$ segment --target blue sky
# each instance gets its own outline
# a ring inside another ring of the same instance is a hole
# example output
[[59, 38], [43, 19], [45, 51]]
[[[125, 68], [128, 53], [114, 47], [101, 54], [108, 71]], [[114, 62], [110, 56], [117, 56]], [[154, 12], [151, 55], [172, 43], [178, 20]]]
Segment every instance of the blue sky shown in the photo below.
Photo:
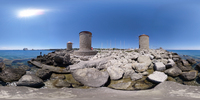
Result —
[[[78, 48], [79, 46], [79, 32], [84, 31], [88, 31], [92, 32], [92, 46], [95, 48], [115, 48], [138, 48], [138, 36], [142, 34], [146, 34], [150, 36], [150, 48], [157, 48], [162, 47], [165, 49], [200, 49], [200, 1], [198, 0], [0, 0], [0, 49], [22, 49], [25, 47], [33, 49], [66, 48], [66, 43], [70, 41], [74, 42], [73, 47]], [[39, 9], [43, 10], [42, 14], [26, 17], [19, 17], [19, 12], [28, 9]], [[121, 46], [119, 45], [121, 40]]]

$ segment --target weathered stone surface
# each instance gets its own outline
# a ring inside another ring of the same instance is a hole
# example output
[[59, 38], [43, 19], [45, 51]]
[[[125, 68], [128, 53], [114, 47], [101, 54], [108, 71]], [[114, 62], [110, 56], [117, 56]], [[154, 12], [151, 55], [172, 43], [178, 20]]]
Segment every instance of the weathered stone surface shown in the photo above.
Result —
[[192, 67], [181, 66], [177, 66], [184, 72], [187, 72], [193, 69], [192, 68]]
[[167, 65], [168, 61], [167, 59], [161, 59], [161, 62], [165, 65]]
[[39, 69], [38, 71], [37, 69], [36, 76], [38, 76], [40, 78], [44, 80], [50, 78], [51, 74], [52, 74], [51, 71], [47, 70]]
[[114, 89], [125, 90], [129, 89], [130, 86], [131, 88], [131, 82], [120, 82], [122, 83], [112, 84], [108, 87], [110, 87]]
[[136, 69], [134, 70], [140, 73], [146, 71], [148, 68], [149, 67], [145, 65], [148, 65], [145, 63], [134, 63], [132, 67], [134, 68], [132, 69]]
[[79, 69], [75, 70], [72, 74], [74, 78], [74, 79], [83, 84], [87, 86], [94, 87], [99, 87], [104, 85], [108, 80], [109, 76], [107, 72], [102, 72], [94, 68], [86, 68], [82, 69]]
[[175, 77], [183, 73], [182, 72], [178, 67], [172, 67], [172, 68], [165, 70], [165, 73], [170, 76]]
[[65, 65], [71, 64], [70, 63], [70, 55], [68, 54], [63, 55], [65, 56], [56, 56], [54, 57], [54, 61], [56, 64], [57, 65], [62, 65], [60, 66]]
[[196, 63], [195, 59], [187, 59], [187, 60], [191, 65], [196, 64]]
[[131, 80], [134, 81], [141, 79], [143, 76], [143, 75], [137, 73], [133, 73], [131, 76]]
[[55, 86], [59, 88], [66, 87], [71, 87], [71, 84], [66, 81], [62, 80], [63, 79], [59, 79], [55, 81], [57, 82], [54, 83]]
[[5, 82], [10, 82], [17, 81], [27, 72], [23, 69], [17, 68], [6, 68], [3, 70], [2, 71], [0, 74], [0, 80], [4, 81]]
[[122, 78], [124, 73], [124, 70], [122, 68], [118, 67], [111, 66], [107, 68], [108, 74], [109, 74], [111, 79], [113, 80], [117, 80]]
[[70, 70], [72, 71], [73, 70], [85, 68], [95, 68], [102, 69], [106, 67], [105, 65], [108, 61], [111, 62], [108, 60], [112, 59], [109, 57], [105, 57], [107, 58], [103, 58], [91, 61], [82, 61], [76, 64], [72, 65], [69, 66]]
[[184, 67], [185, 66], [190, 66], [190, 64], [188, 63], [189, 62], [183, 59], [181, 61]]
[[161, 62], [156, 62], [154, 65], [154, 69], [158, 71], [164, 71], [166, 69], [165, 65]]
[[0, 70], [1, 72], [4, 68], [5, 70], [5, 64], [2, 62], [0, 62]]
[[43, 64], [37, 61], [29, 61], [30, 63], [40, 68], [50, 70], [48, 71], [59, 73], [70, 73], [70, 70], [68, 68], [70, 67], [64, 68], [56, 67], [48, 65]]
[[148, 79], [152, 81], [157, 83], [164, 82], [167, 78], [168, 77], [165, 73], [157, 71], [154, 72], [148, 76]]
[[28, 74], [30, 75], [25, 75], [21, 77], [19, 81], [17, 82], [16, 83], [17, 86], [23, 86], [34, 87], [38, 88], [44, 86], [43, 80], [38, 77], [37, 76], [33, 74]]
[[188, 72], [184, 72], [180, 75], [182, 76], [184, 80], [192, 80], [196, 78], [198, 74], [199, 73], [195, 70], [192, 70]]
[[147, 68], [151, 63], [151, 58], [150, 60], [149, 56], [146, 56], [142, 55], [138, 57], [137, 61], [140, 63], [145, 63], [146, 65]]
[[200, 72], [200, 63], [196, 65], [196, 70], [197, 68]]
[[142, 82], [138, 82], [134, 84], [133, 87], [137, 90], [142, 90], [151, 88], [153, 85], [154, 84]]

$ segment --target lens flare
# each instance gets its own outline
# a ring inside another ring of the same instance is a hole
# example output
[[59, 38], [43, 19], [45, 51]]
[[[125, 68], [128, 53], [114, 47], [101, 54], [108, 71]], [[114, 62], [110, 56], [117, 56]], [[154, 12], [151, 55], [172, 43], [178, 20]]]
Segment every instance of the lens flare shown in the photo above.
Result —
[[44, 14], [45, 10], [39, 9], [26, 9], [28, 10], [23, 10], [19, 12], [18, 16], [21, 17], [28, 17], [40, 15]]

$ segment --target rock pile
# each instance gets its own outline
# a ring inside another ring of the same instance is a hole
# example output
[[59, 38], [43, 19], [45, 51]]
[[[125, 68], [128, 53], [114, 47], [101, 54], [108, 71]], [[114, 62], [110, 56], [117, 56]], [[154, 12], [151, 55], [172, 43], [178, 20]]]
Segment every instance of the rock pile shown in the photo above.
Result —
[[[15, 76], [15, 80], [8, 81], [9, 77], [6, 73], [6, 69], [4, 64], [0, 62], [0, 69], [2, 70], [0, 73], [0, 79], [6, 82], [11, 82], [15, 81], [16, 86], [42, 87], [43, 86], [46, 88], [60, 88], [64, 87], [81, 88], [99, 87], [103, 86], [108, 87], [115, 89], [128, 90], [134, 90], [147, 89], [152, 88], [158, 84], [165, 81], [172, 81], [177, 82], [183, 84], [200, 86], [200, 84], [196, 81], [200, 79], [198, 72], [200, 68], [194, 59], [182, 59], [179, 55], [175, 53], [169, 52], [163, 49], [156, 49], [142, 50], [136, 49], [134, 50], [103, 50], [99, 51], [96, 55], [92, 56], [78, 56], [73, 54], [73, 51], [62, 50], [53, 52], [43, 56], [39, 56], [35, 59], [31, 59], [30, 63], [40, 68], [36, 73], [28, 72], [18, 75], [17, 71], [12, 71], [13, 76]], [[4, 76], [6, 78], [1, 78]], [[195, 67], [191, 66], [197, 66]]]

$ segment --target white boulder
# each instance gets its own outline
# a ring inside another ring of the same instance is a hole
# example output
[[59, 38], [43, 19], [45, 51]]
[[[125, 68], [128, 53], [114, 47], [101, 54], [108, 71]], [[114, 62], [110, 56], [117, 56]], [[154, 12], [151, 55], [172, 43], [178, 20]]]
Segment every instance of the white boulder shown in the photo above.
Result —
[[163, 72], [156, 71], [154, 72], [148, 76], [148, 79], [154, 82], [159, 83], [164, 82], [167, 78], [168, 76]]

